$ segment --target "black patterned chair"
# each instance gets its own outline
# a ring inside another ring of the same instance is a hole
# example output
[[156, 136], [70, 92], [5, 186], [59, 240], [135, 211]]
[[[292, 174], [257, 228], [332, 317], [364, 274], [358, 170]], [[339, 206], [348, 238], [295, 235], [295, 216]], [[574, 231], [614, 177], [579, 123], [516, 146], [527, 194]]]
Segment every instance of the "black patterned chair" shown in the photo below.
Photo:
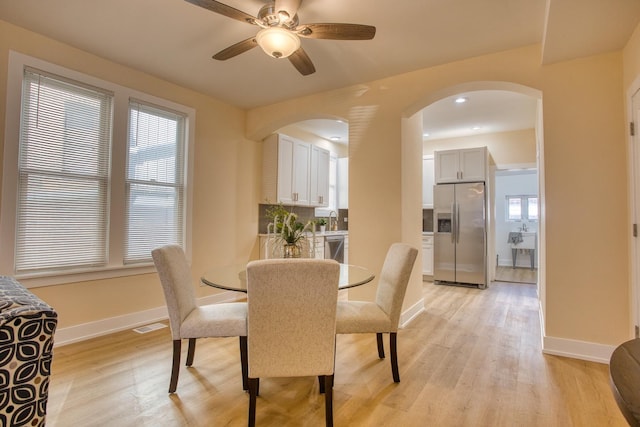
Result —
[[44, 426], [45, 422], [54, 335], [57, 324], [57, 314], [52, 308], [30, 292], [12, 277], [0, 276], [0, 426]]

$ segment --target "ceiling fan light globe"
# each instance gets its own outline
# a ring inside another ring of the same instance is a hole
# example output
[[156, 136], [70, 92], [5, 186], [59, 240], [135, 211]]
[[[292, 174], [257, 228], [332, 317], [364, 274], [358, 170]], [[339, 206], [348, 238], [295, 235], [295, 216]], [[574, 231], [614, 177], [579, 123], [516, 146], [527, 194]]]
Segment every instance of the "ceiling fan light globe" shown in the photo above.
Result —
[[277, 27], [271, 27], [260, 30], [255, 37], [257, 42], [266, 54], [275, 58], [286, 58], [300, 48], [300, 40], [297, 35], [283, 28]]

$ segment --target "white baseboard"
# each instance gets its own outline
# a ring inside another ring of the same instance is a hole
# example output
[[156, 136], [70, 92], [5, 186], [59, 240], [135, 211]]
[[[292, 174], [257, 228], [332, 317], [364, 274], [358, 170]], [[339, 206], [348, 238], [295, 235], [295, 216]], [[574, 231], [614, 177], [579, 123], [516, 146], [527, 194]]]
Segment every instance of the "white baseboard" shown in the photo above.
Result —
[[594, 362], [608, 364], [611, 356], [616, 347], [611, 345], [607, 345], [589, 342], [545, 336], [543, 338], [543, 353], [548, 354], [567, 357]]
[[409, 324], [414, 318], [424, 311], [424, 300], [425, 299], [421, 298], [413, 305], [408, 309], [403, 312], [400, 317], [399, 327], [402, 328]]
[[[54, 346], [58, 347], [124, 330], [131, 329], [147, 324], [168, 319], [167, 309], [165, 305], [151, 309], [105, 319], [64, 328], [60, 328], [56, 330], [54, 340]], [[199, 305], [235, 301], [238, 297], [238, 293], [234, 292], [225, 292], [197, 299]]]
[[544, 317], [541, 304], [539, 310], [542, 345], [542, 352], [546, 354], [568, 357], [593, 362], [608, 364], [611, 356], [615, 348], [615, 346], [601, 344], [576, 340], [546, 336]]

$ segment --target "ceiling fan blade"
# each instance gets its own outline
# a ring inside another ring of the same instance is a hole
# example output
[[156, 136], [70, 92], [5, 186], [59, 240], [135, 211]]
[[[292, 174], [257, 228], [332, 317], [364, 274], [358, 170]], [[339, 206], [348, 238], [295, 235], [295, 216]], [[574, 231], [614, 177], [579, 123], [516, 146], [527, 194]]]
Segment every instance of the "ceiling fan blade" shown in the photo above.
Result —
[[255, 17], [232, 7], [219, 2], [214, 0], [184, 0], [190, 3], [201, 7], [214, 12], [228, 17], [234, 19], [244, 22], [250, 23], [255, 25]]
[[220, 60], [226, 60], [236, 56], [258, 46], [255, 36], [247, 39], [230, 46], [217, 53], [213, 57], [213, 59]]
[[302, 37], [316, 39], [351, 40], [369, 40], [374, 38], [376, 31], [375, 27], [367, 25], [337, 23], [318, 23], [314, 24], [299, 25], [296, 29], [297, 34]]
[[288, 58], [297, 70], [304, 76], [312, 74], [316, 71], [314, 65], [309, 57], [303, 49], [304, 48], [300, 48], [288, 57]]
[[274, 9], [276, 12], [285, 11], [289, 16], [289, 18], [293, 18], [296, 14], [302, 0], [275, 0], [275, 4]]

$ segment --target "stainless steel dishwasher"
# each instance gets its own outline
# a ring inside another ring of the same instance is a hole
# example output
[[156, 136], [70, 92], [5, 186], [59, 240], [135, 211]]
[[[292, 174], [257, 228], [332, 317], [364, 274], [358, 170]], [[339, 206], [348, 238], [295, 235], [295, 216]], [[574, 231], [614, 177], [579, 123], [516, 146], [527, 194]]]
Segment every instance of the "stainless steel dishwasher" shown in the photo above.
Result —
[[344, 235], [326, 235], [325, 238], [325, 249], [324, 254], [326, 259], [333, 259], [339, 262], [339, 263], [343, 263], [344, 259]]

